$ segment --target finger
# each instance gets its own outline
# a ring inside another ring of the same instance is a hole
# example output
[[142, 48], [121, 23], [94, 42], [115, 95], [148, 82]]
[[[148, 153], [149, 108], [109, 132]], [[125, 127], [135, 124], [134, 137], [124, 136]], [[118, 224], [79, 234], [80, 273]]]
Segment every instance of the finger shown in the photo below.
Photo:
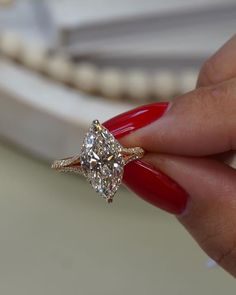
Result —
[[232, 167], [235, 169], [236, 169], [236, 152], [234, 151], [231, 151], [224, 153], [213, 156], [216, 159], [223, 162]]
[[[174, 214], [180, 214], [185, 208], [187, 202], [188, 196], [185, 191], [176, 184], [173, 180], [168, 177], [158, 169], [155, 169], [141, 160], [137, 160], [126, 164], [124, 168], [123, 183], [140, 197], [155, 206]], [[123, 137], [159, 118], [164, 114], [168, 106], [168, 103], [154, 103], [147, 105], [141, 106], [121, 114], [103, 123], [103, 126], [107, 128], [115, 137], [121, 141]]]
[[236, 276], [236, 184], [236, 171], [222, 163], [212, 159], [204, 158], [188, 158], [176, 156], [150, 154], [145, 157], [145, 160], [161, 170], [173, 179], [185, 189], [190, 195], [186, 209], [184, 213], [178, 218], [181, 222], [193, 236], [202, 248], [206, 251], [208, 255], [233, 275]]
[[141, 146], [148, 151], [182, 155], [201, 156], [225, 152], [236, 149], [236, 80], [235, 79], [213, 86], [200, 88], [175, 99], [170, 107], [162, 117], [148, 125], [141, 128], [130, 134], [123, 139], [123, 143], [129, 146], [133, 145], [137, 146]]
[[197, 84], [197, 87], [207, 86], [220, 83], [229, 79], [236, 77], [236, 64], [234, 61], [236, 57], [236, 34], [230, 40], [211, 57], [205, 62], [200, 71]]

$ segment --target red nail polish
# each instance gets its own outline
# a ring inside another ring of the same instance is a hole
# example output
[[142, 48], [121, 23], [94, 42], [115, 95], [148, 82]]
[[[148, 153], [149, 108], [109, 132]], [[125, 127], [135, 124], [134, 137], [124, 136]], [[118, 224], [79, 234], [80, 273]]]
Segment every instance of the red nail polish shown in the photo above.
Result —
[[[186, 206], [188, 196], [184, 190], [174, 181], [166, 175], [149, 164], [141, 160], [137, 160], [125, 165], [123, 181], [127, 187], [128, 187], [143, 199], [160, 208], [174, 214], [180, 214]], [[102, 124], [111, 132], [118, 139], [134, 131], [147, 125], [160, 118], [165, 112], [168, 106], [168, 103], [155, 103], [139, 107], [135, 109], [119, 115]]]
[[102, 124], [109, 130], [110, 130], [117, 139], [122, 137], [130, 133], [151, 123], [161, 117], [165, 112], [169, 104], [168, 102], [164, 102], [160, 103], [155, 103], [142, 106], [121, 114], [107, 121]]
[[187, 200], [187, 195], [185, 191], [175, 182], [166, 175], [160, 171], [151, 166], [151, 165], [140, 160], [129, 163], [129, 164], [125, 166], [124, 176], [123, 180], [124, 184], [143, 199], [152, 204], [164, 210], [174, 214], [179, 214], [185, 209]]

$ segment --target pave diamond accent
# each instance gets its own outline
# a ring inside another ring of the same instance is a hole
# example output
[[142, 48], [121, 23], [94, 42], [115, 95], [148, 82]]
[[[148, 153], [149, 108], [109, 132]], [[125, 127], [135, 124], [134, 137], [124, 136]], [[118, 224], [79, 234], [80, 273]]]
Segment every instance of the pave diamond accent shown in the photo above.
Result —
[[96, 120], [92, 124], [88, 132], [85, 137], [82, 147], [81, 152], [81, 166], [83, 173], [87, 178], [94, 189], [104, 198], [108, 201], [111, 202], [114, 195], [118, 188], [121, 183], [123, 175], [123, 169], [125, 164], [125, 160], [122, 156], [122, 147], [119, 143], [109, 131]]
[[56, 160], [52, 164], [52, 168], [62, 172], [73, 172], [83, 174], [98, 193], [109, 202], [113, 201], [113, 197], [122, 181], [124, 166], [130, 162], [142, 158], [145, 152], [141, 147], [136, 147], [126, 148], [121, 146], [120, 144], [108, 130], [95, 119], [84, 139], [80, 155], [76, 155], [72, 157]]

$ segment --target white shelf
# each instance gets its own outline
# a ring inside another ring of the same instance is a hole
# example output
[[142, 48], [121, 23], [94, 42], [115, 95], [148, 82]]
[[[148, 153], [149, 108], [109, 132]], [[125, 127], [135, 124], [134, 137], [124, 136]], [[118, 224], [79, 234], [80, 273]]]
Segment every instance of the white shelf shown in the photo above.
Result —
[[132, 107], [131, 105], [109, 101], [96, 97], [88, 96], [63, 86], [29, 70], [12, 63], [2, 60], [0, 64], [0, 135], [23, 147], [35, 155], [50, 159], [63, 156], [70, 155], [78, 151], [87, 128], [93, 120], [97, 118], [102, 122]]

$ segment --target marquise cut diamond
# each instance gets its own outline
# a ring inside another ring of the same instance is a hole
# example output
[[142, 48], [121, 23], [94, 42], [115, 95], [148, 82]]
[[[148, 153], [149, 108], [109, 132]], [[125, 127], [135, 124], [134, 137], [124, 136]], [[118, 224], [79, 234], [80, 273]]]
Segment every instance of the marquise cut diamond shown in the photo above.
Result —
[[113, 197], [118, 188], [121, 183], [123, 175], [123, 170], [125, 163], [121, 153], [122, 147], [119, 143], [109, 131], [96, 120], [94, 120], [89, 130], [85, 137], [82, 147], [81, 152], [81, 166], [84, 174], [87, 178], [94, 189], [104, 198], [109, 201], [112, 201], [112, 197]]

